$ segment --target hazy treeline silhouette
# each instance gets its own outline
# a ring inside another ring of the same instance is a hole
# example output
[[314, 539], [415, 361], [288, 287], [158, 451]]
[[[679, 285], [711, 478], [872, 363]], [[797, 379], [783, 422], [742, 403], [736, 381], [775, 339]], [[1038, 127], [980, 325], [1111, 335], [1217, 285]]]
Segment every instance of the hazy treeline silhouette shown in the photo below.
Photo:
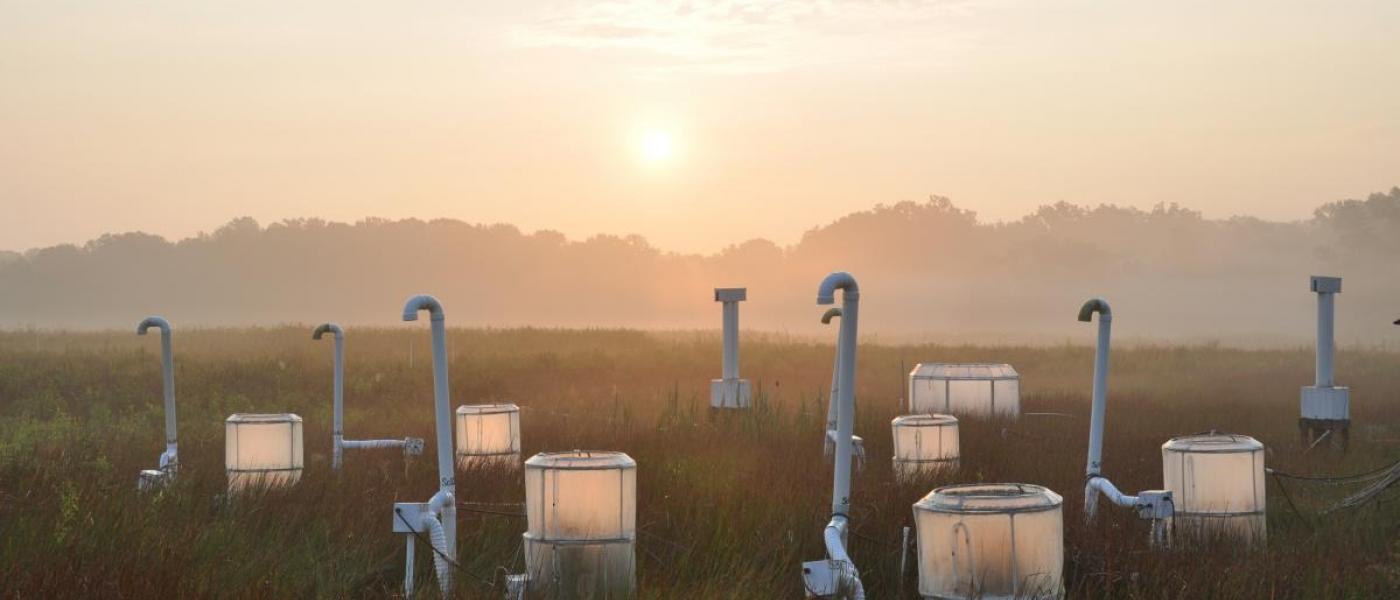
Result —
[[638, 236], [600, 235], [576, 242], [553, 230], [527, 234], [510, 225], [475, 225], [453, 220], [365, 220], [352, 224], [300, 219], [261, 226], [250, 218], [236, 219], [214, 232], [174, 242], [142, 233], [108, 234], [90, 242], [0, 255], [0, 324], [6, 327], [85, 328], [127, 327], [149, 312], [189, 325], [234, 325], [335, 320], [348, 324], [395, 323], [404, 297], [426, 291], [442, 298], [455, 325], [717, 327], [720, 315], [709, 288], [742, 284], [751, 290], [740, 315], [743, 327], [818, 334], [815, 286], [824, 273], [841, 268], [857, 274], [862, 287], [862, 330], [882, 336], [1049, 342], [1083, 334], [1073, 319], [1079, 303], [1093, 294], [1109, 297], [1119, 317], [1115, 332], [1127, 337], [1256, 343], [1305, 341], [1313, 334], [1313, 296], [1306, 291], [1308, 274], [1343, 275], [1338, 334], [1343, 341], [1377, 341], [1400, 336], [1391, 323], [1400, 311], [1400, 187], [1367, 198], [1325, 204], [1307, 221], [1273, 222], [1247, 217], [1214, 220], [1173, 204], [1147, 210], [1109, 206], [1047, 205], [1014, 222], [984, 223], [944, 198], [877, 206], [810, 230], [790, 248], [755, 239], [708, 256], [663, 252]]

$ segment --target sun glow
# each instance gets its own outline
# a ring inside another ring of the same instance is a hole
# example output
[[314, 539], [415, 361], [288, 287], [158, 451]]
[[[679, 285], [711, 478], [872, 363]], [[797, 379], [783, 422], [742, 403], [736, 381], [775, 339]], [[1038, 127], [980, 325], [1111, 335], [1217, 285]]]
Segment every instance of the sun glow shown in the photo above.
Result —
[[667, 163], [675, 154], [675, 145], [673, 136], [667, 131], [658, 129], [647, 129], [642, 132], [638, 141], [638, 152], [641, 159], [645, 162], [651, 164]]

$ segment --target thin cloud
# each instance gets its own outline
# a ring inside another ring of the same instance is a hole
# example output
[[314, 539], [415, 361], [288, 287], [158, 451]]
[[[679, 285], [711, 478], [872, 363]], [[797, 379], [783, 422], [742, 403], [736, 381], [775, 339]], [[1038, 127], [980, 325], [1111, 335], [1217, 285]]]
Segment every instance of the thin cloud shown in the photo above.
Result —
[[986, 2], [967, 0], [922, 0], [862, 1], [852, 0], [752, 2], [725, 0], [711, 2], [615, 0], [606, 2], [570, 4], [549, 9], [527, 24], [512, 28], [508, 37], [519, 46], [630, 52], [660, 64], [641, 69], [664, 71], [770, 72], [817, 64], [903, 59], [934, 44], [964, 43], [975, 30], [967, 23]]

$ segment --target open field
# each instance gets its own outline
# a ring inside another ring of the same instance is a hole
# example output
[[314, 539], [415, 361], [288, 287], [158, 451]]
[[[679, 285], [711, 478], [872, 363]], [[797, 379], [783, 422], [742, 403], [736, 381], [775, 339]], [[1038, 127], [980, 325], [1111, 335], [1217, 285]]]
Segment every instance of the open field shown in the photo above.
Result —
[[[158, 341], [130, 333], [0, 332], [0, 589], [8, 597], [377, 597], [397, 595], [403, 574], [403, 539], [390, 533], [391, 503], [426, 500], [436, 488], [432, 453], [406, 466], [397, 451], [350, 451], [341, 477], [330, 474], [331, 367], [329, 342], [312, 342], [309, 326], [247, 330], [175, 330], [175, 352], [182, 472], [173, 488], [145, 497], [133, 490], [138, 469], [152, 468], [163, 447]], [[451, 330], [449, 336], [453, 404], [508, 400], [521, 404], [524, 454], [576, 448], [624, 450], [638, 461], [639, 588], [643, 598], [800, 598], [799, 562], [822, 557], [820, 532], [828, 517], [831, 477], [820, 452], [832, 358], [831, 344], [774, 335], [746, 334], [741, 371], [761, 392], [754, 410], [718, 418], [708, 414], [708, 381], [720, 372], [718, 335], [608, 330]], [[900, 530], [912, 522], [910, 504], [936, 486], [955, 482], [1008, 481], [1044, 484], [1065, 497], [1066, 581], [1071, 598], [1375, 598], [1400, 591], [1400, 502], [1392, 500], [1325, 517], [1315, 511], [1346, 491], [1287, 481], [1282, 485], [1303, 516], [1292, 510], [1276, 480], [1269, 480], [1268, 548], [1248, 553], [1221, 546], [1150, 552], [1145, 524], [1108, 505], [1093, 526], [1080, 522], [1092, 352], [1089, 346], [1021, 347], [867, 346], [859, 347], [856, 433], [865, 437], [870, 464], [855, 477], [852, 552], [871, 598], [913, 598], [913, 560], [901, 586], [898, 570]], [[1144, 346], [1114, 351], [1105, 450], [1105, 473], [1126, 491], [1162, 487], [1159, 445], [1173, 435], [1216, 429], [1252, 435], [1266, 444], [1268, 466], [1292, 473], [1355, 473], [1400, 459], [1400, 354], [1348, 349], [1338, 355], [1338, 382], [1353, 387], [1352, 448], [1348, 454], [1302, 453], [1297, 440], [1298, 387], [1312, 382], [1311, 349], [1259, 350]], [[961, 470], [906, 486], [891, 478], [889, 425], [902, 394], [901, 363], [1009, 361], [1022, 373], [1022, 411], [1068, 413], [1002, 422], [964, 420]], [[353, 438], [418, 436], [433, 444], [427, 328], [346, 331], [346, 436]], [[286, 412], [305, 417], [306, 473], [293, 489], [223, 502], [223, 418], [234, 412]], [[522, 517], [461, 511], [460, 556], [465, 568], [483, 579], [460, 578], [462, 597], [497, 597], [501, 566], [519, 572]], [[521, 475], [505, 472], [459, 473], [458, 500], [488, 503], [524, 502]], [[419, 547], [419, 579], [423, 597], [435, 596], [426, 549]]]

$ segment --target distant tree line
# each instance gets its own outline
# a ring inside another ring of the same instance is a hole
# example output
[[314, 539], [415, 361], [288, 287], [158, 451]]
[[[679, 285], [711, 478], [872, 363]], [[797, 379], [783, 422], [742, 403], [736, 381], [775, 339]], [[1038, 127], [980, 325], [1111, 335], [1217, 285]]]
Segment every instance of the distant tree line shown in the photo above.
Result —
[[1145, 210], [1108, 205], [1087, 208], [1060, 201], [1012, 222], [987, 223], [944, 198], [877, 206], [810, 230], [789, 248], [758, 238], [707, 256], [663, 252], [638, 236], [601, 235], [574, 241], [555, 231], [523, 232], [511, 225], [476, 225], [454, 220], [363, 220], [351, 225], [306, 218], [262, 226], [250, 218], [235, 219], [216, 231], [173, 242], [145, 233], [108, 234], [87, 243], [0, 254], [0, 327], [125, 328], [147, 313], [161, 313], [182, 324], [225, 325], [339, 320], [348, 324], [387, 324], [396, 320], [401, 301], [411, 293], [432, 292], [444, 300], [453, 324], [713, 328], [719, 319], [709, 288], [741, 284], [750, 288], [750, 300], [740, 309], [743, 327], [803, 333], [821, 332], [813, 297], [822, 274], [840, 268], [857, 274], [863, 289], [862, 330], [893, 338], [939, 336], [1020, 341], [1081, 335], [1072, 318], [1080, 301], [1095, 294], [1113, 302], [1121, 335], [1172, 339], [1306, 341], [1312, 331], [1307, 275], [1327, 273], [1346, 278], [1338, 311], [1342, 339], [1382, 339], [1396, 334], [1389, 325], [1400, 305], [1400, 187], [1365, 198], [1327, 203], [1305, 221], [1273, 222], [1247, 217], [1211, 219], [1172, 203]]

